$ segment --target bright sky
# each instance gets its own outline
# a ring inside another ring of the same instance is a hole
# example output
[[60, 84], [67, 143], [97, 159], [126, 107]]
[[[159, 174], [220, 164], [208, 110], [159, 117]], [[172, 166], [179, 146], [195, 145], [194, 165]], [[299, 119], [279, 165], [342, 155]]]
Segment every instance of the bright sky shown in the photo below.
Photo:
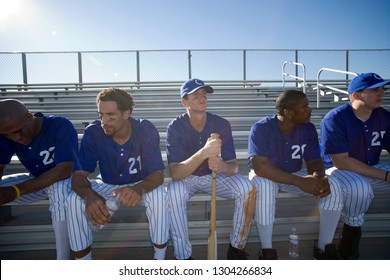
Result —
[[0, 52], [17, 51], [72, 51], [194, 49], [357, 49], [390, 48], [390, 0], [329, 0], [325, 1], [309, 0], [65, 0], [0, 0]]

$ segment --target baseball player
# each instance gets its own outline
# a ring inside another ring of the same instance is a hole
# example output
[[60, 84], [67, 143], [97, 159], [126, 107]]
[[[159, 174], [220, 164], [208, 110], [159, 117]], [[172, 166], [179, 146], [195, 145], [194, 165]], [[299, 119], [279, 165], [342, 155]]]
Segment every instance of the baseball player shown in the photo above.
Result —
[[[187, 112], [179, 116], [169, 123], [167, 130], [167, 138], [166, 147], [168, 163], [171, 176], [168, 186], [169, 207], [171, 236], [174, 248], [174, 254], [177, 259], [192, 259], [192, 247], [189, 239], [187, 209], [187, 202], [195, 193], [201, 191], [211, 193], [212, 181], [212, 171], [217, 172], [216, 183], [216, 191], [218, 196], [235, 199], [235, 206], [233, 220], [233, 229], [230, 235], [230, 244], [227, 254], [227, 259], [247, 259], [247, 255], [244, 250], [249, 232], [249, 229], [252, 219], [255, 196], [255, 189], [247, 178], [238, 174], [238, 169], [231, 128], [228, 121], [216, 115], [206, 112], [207, 102], [207, 94], [213, 92], [213, 88], [204, 84], [200, 79], [190, 79], [181, 86], [181, 102]], [[212, 132], [220, 135], [220, 139], [210, 139]]]
[[327, 166], [335, 165], [327, 170], [327, 174], [331, 174], [339, 179], [342, 189], [342, 202], [344, 207], [341, 215], [344, 223], [341, 240], [338, 249], [343, 259], [359, 259], [359, 243], [361, 235], [361, 227], [364, 222], [364, 216], [374, 196], [373, 192], [390, 191], [390, 164], [379, 163], [380, 155], [383, 149], [390, 151], [390, 112], [380, 106], [385, 95], [384, 86], [390, 84], [390, 81], [385, 81], [376, 73], [364, 73], [355, 77], [349, 85], [348, 90], [350, 102], [332, 110], [325, 116], [320, 125], [321, 142], [321, 149]]
[[[85, 129], [80, 148], [79, 157], [72, 180], [72, 190], [67, 202], [69, 218], [68, 225], [71, 249], [75, 252], [76, 259], [92, 259], [91, 247], [93, 240], [93, 234], [88, 224], [89, 220], [95, 225], [102, 225], [109, 222], [110, 216], [104, 200], [120, 193], [119, 201], [126, 206], [134, 207], [139, 204], [146, 206], [146, 212], [149, 222], [150, 237], [154, 246], [154, 259], [164, 259], [167, 245], [169, 228], [166, 207], [166, 191], [163, 185], [164, 176], [163, 172], [164, 166], [159, 145], [159, 135], [155, 126], [148, 120], [134, 119], [131, 115], [134, 104], [132, 96], [125, 91], [115, 88], [109, 88], [100, 92], [96, 98], [100, 120], [95, 121]], [[88, 174], [95, 171], [98, 162], [101, 174], [94, 182], [88, 181]]]
[[[70, 189], [70, 177], [72, 173], [74, 161], [76, 157], [78, 146], [77, 132], [70, 121], [62, 117], [52, 116], [46, 116], [41, 113], [32, 114], [20, 101], [12, 99], [5, 99], [0, 101], [0, 205], [13, 201], [19, 204], [27, 204], [49, 198], [49, 209], [55, 234], [57, 259], [70, 259], [70, 249], [66, 222], [65, 201]], [[4, 169], [15, 153], [29, 173], [22, 173], [3, 176]]]
[[[332, 242], [341, 212], [341, 204], [339, 200], [340, 186], [335, 178], [325, 176], [325, 169], [320, 154], [317, 131], [310, 120], [312, 110], [309, 106], [308, 99], [303, 92], [295, 90], [288, 90], [281, 93], [276, 100], [277, 115], [268, 116], [255, 123], [251, 128], [248, 143], [248, 154], [250, 171], [249, 176], [252, 182], [257, 188], [257, 201], [255, 213], [255, 219], [261, 244], [261, 249], [258, 256], [259, 259], [273, 260], [278, 259], [277, 251], [272, 246], [273, 225], [275, 220], [276, 198], [280, 190], [303, 196], [310, 196], [320, 198], [320, 223], [319, 236], [314, 245], [313, 254], [314, 259], [340, 259], [336, 247]], [[302, 168], [305, 161], [306, 168]]]

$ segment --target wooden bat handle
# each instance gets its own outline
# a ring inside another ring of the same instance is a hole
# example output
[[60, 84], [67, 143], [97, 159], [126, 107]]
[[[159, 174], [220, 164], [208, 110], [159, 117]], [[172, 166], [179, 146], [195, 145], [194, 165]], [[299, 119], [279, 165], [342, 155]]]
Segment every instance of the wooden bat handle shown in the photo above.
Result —
[[211, 136], [212, 139], [218, 139], [219, 138], [219, 134], [217, 133], [212, 133]]
[[[217, 252], [216, 221], [216, 172], [212, 171], [212, 188], [211, 199], [210, 220], [210, 231], [209, 235], [208, 254], [208, 259], [217, 259]], [[211, 136], [212, 139], [217, 139], [219, 138], [219, 134], [215, 133], [212, 133]]]
[[[213, 139], [218, 139], [219, 138], [219, 134], [217, 133], [213, 133], [209, 136]], [[213, 178], [214, 180], [214, 178], [216, 175], [216, 174], [213, 170], [212, 174]]]

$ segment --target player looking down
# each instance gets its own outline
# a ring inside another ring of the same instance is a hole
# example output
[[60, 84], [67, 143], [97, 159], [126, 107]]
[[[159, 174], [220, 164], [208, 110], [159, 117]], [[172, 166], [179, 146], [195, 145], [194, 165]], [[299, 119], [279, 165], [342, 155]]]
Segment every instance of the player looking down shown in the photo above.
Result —
[[[70, 121], [62, 117], [56, 116], [47, 116], [41, 113], [32, 114], [20, 101], [12, 99], [5, 99], [0, 101], [0, 204], [4, 204], [12, 201], [18, 204], [28, 204], [45, 199], [49, 199], [49, 208], [56, 241], [56, 256], [58, 260], [70, 259], [70, 251], [66, 219], [65, 202], [70, 190], [70, 178], [76, 157], [78, 146], [77, 132]], [[10, 163], [11, 159], [15, 153], [29, 173], [22, 173], [3, 176], [6, 165]]]
[[[131, 117], [134, 105], [132, 96], [123, 90], [115, 88], [101, 90], [96, 99], [100, 121], [96, 120], [85, 129], [80, 147], [78, 164], [75, 169], [72, 181], [72, 189], [75, 191], [70, 194], [67, 202], [69, 217], [68, 223], [71, 248], [74, 252], [76, 259], [92, 259], [91, 247], [93, 242], [93, 234], [88, 224], [89, 219], [96, 225], [106, 224], [111, 219], [105, 202], [113, 193], [120, 194], [119, 200], [124, 206], [134, 207], [140, 204], [146, 206], [146, 212], [149, 222], [150, 237], [154, 247], [154, 259], [164, 259], [168, 240], [169, 228], [166, 207], [166, 191], [163, 185], [164, 169], [159, 142], [159, 135], [155, 126], [149, 121]], [[94, 171], [99, 163], [100, 175], [96, 180], [90, 181], [87, 176]]]

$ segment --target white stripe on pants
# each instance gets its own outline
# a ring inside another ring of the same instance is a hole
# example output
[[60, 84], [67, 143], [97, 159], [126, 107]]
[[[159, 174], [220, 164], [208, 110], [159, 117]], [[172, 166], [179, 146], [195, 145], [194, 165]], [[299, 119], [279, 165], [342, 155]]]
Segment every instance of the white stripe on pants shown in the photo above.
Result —
[[[52, 221], [66, 221], [65, 201], [71, 189], [70, 184], [70, 179], [66, 179], [55, 183], [48, 187], [36, 192], [28, 194], [23, 195], [12, 202], [22, 205], [27, 205], [42, 200], [49, 199], [49, 210], [51, 213], [51, 217]], [[0, 187], [8, 187], [13, 185], [17, 185], [23, 182], [34, 178], [34, 176], [23, 173], [4, 176], [0, 182]]]
[[[169, 235], [169, 222], [167, 212], [167, 199], [165, 186], [161, 185], [152, 191], [143, 194], [140, 204], [146, 207], [146, 214], [148, 218], [150, 235], [151, 241], [155, 244], [159, 245], [164, 244], [168, 241]], [[93, 241], [93, 234], [88, 224], [89, 220], [85, 211], [85, 203], [75, 192], [71, 192], [67, 200], [68, 220], [68, 226], [71, 248], [74, 251], [80, 251], [90, 246]], [[104, 183], [99, 180], [92, 182], [92, 188], [98, 193], [106, 199], [110, 198], [115, 189], [121, 188], [130, 185], [113, 185]]]
[[[390, 183], [382, 180], [372, 179], [350, 171], [341, 170], [334, 167], [326, 170], [327, 174], [331, 174], [337, 178], [340, 183], [342, 190], [344, 208], [342, 212], [342, 220], [347, 224], [355, 227], [362, 226], [364, 222], [364, 216], [369, 207], [374, 196], [374, 192], [390, 192]], [[386, 170], [390, 170], [390, 164], [378, 164], [372, 167]]]
[[[27, 205], [37, 201], [43, 200], [48, 198], [49, 202], [49, 210], [51, 214], [51, 218], [56, 241], [56, 247], [57, 259], [68, 259], [70, 251], [69, 247], [68, 234], [66, 223], [67, 214], [66, 213], [65, 201], [71, 189], [70, 184], [70, 179], [66, 179], [55, 183], [48, 187], [34, 193], [25, 194], [14, 200], [14, 203], [23, 205]], [[5, 187], [19, 184], [23, 182], [35, 178], [31, 175], [22, 173], [12, 175], [4, 176], [0, 182], [0, 187]]]
[[[183, 180], [177, 181], [171, 180], [168, 185], [169, 209], [171, 236], [174, 247], [174, 254], [177, 259], [186, 259], [190, 257], [192, 253], [192, 247], [189, 239], [187, 209], [187, 201], [197, 192], [202, 192], [211, 193], [212, 179], [212, 174], [203, 176], [190, 176]], [[238, 248], [243, 248], [246, 244], [248, 235], [243, 236], [246, 217], [244, 212], [245, 204], [252, 189], [252, 184], [248, 179], [241, 175], [237, 174], [233, 176], [227, 176], [218, 172], [216, 182], [216, 190], [218, 196], [235, 200], [235, 207], [233, 217], [233, 229], [230, 235], [231, 246]]]
[[[276, 210], [276, 198], [280, 190], [304, 197], [314, 197], [314, 196], [301, 190], [301, 189], [294, 185], [281, 184], [262, 177], [257, 176], [253, 170], [248, 175], [254, 185], [257, 189], [257, 194], [255, 212], [255, 220], [262, 225], [270, 225], [274, 223]], [[336, 178], [329, 176], [328, 178], [331, 189], [331, 194], [325, 197], [320, 199], [319, 207], [326, 210], [341, 210], [343, 206], [341, 196], [341, 188]], [[293, 174], [300, 176], [307, 176], [307, 171], [303, 169]]]

